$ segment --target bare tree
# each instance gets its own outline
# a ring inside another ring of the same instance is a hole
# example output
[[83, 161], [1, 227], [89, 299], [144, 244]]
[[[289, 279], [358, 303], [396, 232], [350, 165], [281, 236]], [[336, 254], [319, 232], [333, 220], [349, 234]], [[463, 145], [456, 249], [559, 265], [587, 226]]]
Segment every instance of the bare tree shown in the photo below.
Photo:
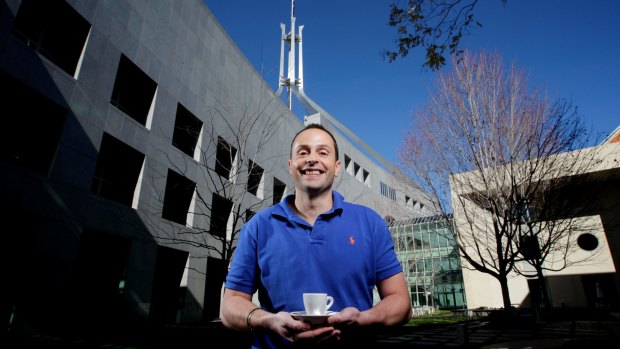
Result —
[[[382, 53], [392, 62], [396, 60], [399, 56], [404, 58], [408, 55], [409, 51], [417, 47], [423, 47], [426, 51], [426, 62], [422, 65], [436, 71], [446, 64], [445, 56], [451, 54], [459, 57], [464, 52], [459, 47], [461, 38], [470, 31], [472, 27], [483, 27], [474, 17], [474, 13], [478, 0], [408, 0], [405, 5], [399, 7], [399, 2], [390, 4], [390, 12], [389, 25], [397, 28], [398, 39], [396, 39], [398, 50], [386, 50]], [[507, 0], [500, 0], [505, 4]]]
[[[213, 283], [211, 292], [218, 295], [234, 253], [242, 226], [258, 210], [279, 201], [284, 194], [284, 182], [279, 192], [266, 183], [267, 179], [274, 174], [275, 168], [283, 168], [282, 161], [288, 158], [288, 147], [281, 147], [281, 152], [274, 152], [274, 138], [285, 115], [276, 98], [261, 98], [256, 101], [249, 101], [242, 107], [243, 102], [235, 101], [228, 103], [217, 101], [209, 109], [208, 116], [202, 127], [180, 130], [202, 141], [196, 144], [193, 157], [179, 152], [166, 152], [161, 155], [167, 159], [168, 167], [185, 178], [193, 178], [171, 190], [179, 192], [191, 192], [192, 201], [182, 208], [172, 206], [171, 210], [184, 210], [167, 216], [176, 217], [166, 219], [166, 203], [161, 210], [153, 210], [154, 215], [151, 230], [161, 244], [183, 246], [192, 252], [192, 258], [208, 258], [219, 270], [213, 272], [217, 279]], [[161, 190], [157, 191], [157, 202], [164, 203], [171, 189], [167, 188], [165, 192]], [[211, 309], [211, 317], [217, 317], [218, 309]], [[164, 181], [165, 174], [161, 173], [155, 181]], [[212, 266], [208, 266], [209, 274], [213, 271]], [[204, 270], [193, 270], [204, 275]]]
[[[542, 91], [528, 89], [525, 73], [513, 65], [506, 69], [500, 55], [482, 53], [476, 55], [465, 51], [460, 64], [453, 60], [451, 73], [439, 75], [437, 87], [428, 105], [414, 115], [412, 128], [405, 138], [400, 155], [404, 170], [435, 199], [436, 207], [453, 227], [460, 254], [467, 263], [465, 267], [485, 273], [497, 279], [501, 287], [504, 309], [510, 309], [511, 303], [507, 277], [513, 271], [529, 277], [537, 276], [543, 285], [542, 269], [561, 270], [573, 264], [586, 262], [593, 255], [573, 256], [568, 251], [574, 251], [576, 235], [592, 227], [579, 218], [587, 214], [567, 193], [582, 187], [589, 168], [595, 164], [595, 152], [583, 149], [589, 140], [576, 109], [563, 99], [552, 103]], [[527, 268], [525, 262], [535, 268]], [[449, 219], [453, 212], [455, 219]]]

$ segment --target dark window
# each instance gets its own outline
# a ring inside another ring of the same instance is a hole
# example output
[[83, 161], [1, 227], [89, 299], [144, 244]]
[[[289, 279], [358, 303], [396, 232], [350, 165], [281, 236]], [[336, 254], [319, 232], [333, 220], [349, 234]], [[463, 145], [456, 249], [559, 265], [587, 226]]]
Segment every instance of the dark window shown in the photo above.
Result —
[[277, 204], [278, 203], [282, 200], [285, 190], [286, 186], [285, 183], [274, 177], [273, 188], [273, 204]]
[[396, 193], [395, 189], [386, 184], [382, 182], [380, 182], [380, 189], [381, 195], [382, 195], [392, 200], [392, 201], [396, 201]]
[[0, 128], [0, 159], [16, 164], [42, 175], [47, 175], [52, 164], [61, 137], [64, 124], [66, 118], [67, 110], [8, 75], [0, 72], [0, 87], [2, 91], [3, 108], [2, 117], [3, 124]]
[[264, 171], [262, 167], [261, 167], [251, 160], [250, 160], [248, 165], [249, 167], [249, 172], [247, 186], [247, 190], [254, 195], [258, 195], [258, 189], [260, 185]]
[[[228, 263], [224, 260], [211, 257], [207, 257], [204, 294], [203, 303], [204, 304], [203, 311], [203, 321], [209, 322], [220, 317], [220, 303], [222, 291], [221, 286], [225, 280], [228, 267]], [[229, 345], [229, 347], [235, 347], [235, 345]], [[248, 348], [251, 345], [247, 345]]]
[[211, 210], [210, 229], [210, 233], [215, 236], [224, 237], [226, 236], [226, 232], [228, 220], [231, 212], [233, 203], [229, 200], [216, 194], [213, 194]]
[[168, 170], [164, 201], [162, 216], [162, 218], [184, 225], [186, 224], [186, 218], [189, 211], [191, 201], [195, 188], [195, 183], [179, 174], [171, 170]]
[[588, 233], [585, 233], [580, 235], [577, 239], [578, 246], [584, 250], [588, 251], [592, 251], [598, 247], [599, 242], [597, 237], [592, 234]]
[[245, 222], [249, 221], [254, 215], [255, 213], [254, 211], [247, 209], [246, 208], [245, 215]]
[[117, 107], [142, 125], [146, 125], [148, 114], [153, 100], [157, 85], [154, 81], [124, 55], [121, 55], [111, 99], [111, 104]]
[[528, 236], [522, 236], [520, 240], [521, 240], [521, 248], [523, 257], [527, 260], [533, 260], [541, 258], [541, 253], [537, 237], [533, 236], [526, 235]]
[[354, 176], [358, 177], [357, 176], [358, 174], [360, 169], [361, 169], [360, 165], [356, 163], [354, 163]]
[[193, 157], [194, 153], [203, 123], [189, 111], [179, 103], [177, 106], [177, 110], [174, 130], [172, 144], [179, 149], [191, 157]]
[[183, 303], [185, 291], [181, 284], [187, 261], [189, 257], [189, 253], [184, 251], [162, 246], [158, 246], [153, 277], [152, 296], [149, 317], [152, 322], [162, 324], [173, 324], [177, 323], [177, 317], [180, 310], [183, 309]]
[[144, 159], [144, 155], [136, 150], [108, 134], [104, 133], [97, 161], [95, 173], [91, 190], [95, 194], [100, 196], [131, 207], [135, 190]]
[[366, 180], [367, 182], [369, 176], [369, 172], [365, 170], [363, 170], [363, 182], [366, 183]]
[[[118, 295], [124, 292], [125, 282], [131, 246], [131, 239], [88, 229], [85, 229], [80, 236], [78, 255], [74, 276], [74, 280], [76, 284], [75, 300], [81, 310], [86, 315], [95, 310], [100, 321], [113, 321], [114, 318], [118, 318], [119, 314], [114, 314], [115, 310], [120, 309], [122, 302]], [[97, 298], [97, 302], [91, 301]]]
[[14, 31], [19, 38], [70, 75], [74, 75], [90, 29], [90, 24], [64, 0], [23, 0], [17, 13], [14, 24]]
[[236, 155], [236, 149], [233, 147], [221, 137], [218, 137], [218, 141], [217, 148], [215, 170], [219, 175], [227, 179], [231, 178], [230, 177], [230, 172], [232, 168], [233, 161]]

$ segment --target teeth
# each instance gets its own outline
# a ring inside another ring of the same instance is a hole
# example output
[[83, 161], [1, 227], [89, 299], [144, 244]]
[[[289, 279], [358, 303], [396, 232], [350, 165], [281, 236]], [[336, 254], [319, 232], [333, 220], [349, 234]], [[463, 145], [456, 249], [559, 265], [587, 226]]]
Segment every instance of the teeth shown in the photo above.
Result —
[[314, 170], [306, 170], [305, 173], [308, 174], [320, 174], [320, 171]]

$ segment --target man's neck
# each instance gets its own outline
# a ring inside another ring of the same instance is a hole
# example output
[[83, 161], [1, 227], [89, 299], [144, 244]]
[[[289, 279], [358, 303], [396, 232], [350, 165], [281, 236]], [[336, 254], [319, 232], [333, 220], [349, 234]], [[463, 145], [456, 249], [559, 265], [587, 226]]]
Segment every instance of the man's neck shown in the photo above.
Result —
[[303, 192], [296, 192], [295, 198], [292, 209], [301, 217], [313, 226], [319, 215], [328, 211], [333, 207], [333, 198], [331, 190], [315, 196], [309, 195], [309, 193]]

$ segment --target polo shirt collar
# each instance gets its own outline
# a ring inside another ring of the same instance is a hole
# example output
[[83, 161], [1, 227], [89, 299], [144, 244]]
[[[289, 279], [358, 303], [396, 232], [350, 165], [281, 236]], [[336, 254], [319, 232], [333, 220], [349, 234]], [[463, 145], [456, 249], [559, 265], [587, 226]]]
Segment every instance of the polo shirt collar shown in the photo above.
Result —
[[[275, 206], [272, 215], [281, 217], [289, 221], [293, 221], [302, 224], [306, 225], [308, 224], [304, 221], [291, 210], [288, 204], [292, 200], [294, 200], [295, 196], [294, 194], [291, 194]], [[344, 197], [341, 194], [334, 190], [332, 190], [333, 204], [332, 208], [328, 211], [320, 215], [323, 216], [332, 216], [340, 214], [343, 210]]]

